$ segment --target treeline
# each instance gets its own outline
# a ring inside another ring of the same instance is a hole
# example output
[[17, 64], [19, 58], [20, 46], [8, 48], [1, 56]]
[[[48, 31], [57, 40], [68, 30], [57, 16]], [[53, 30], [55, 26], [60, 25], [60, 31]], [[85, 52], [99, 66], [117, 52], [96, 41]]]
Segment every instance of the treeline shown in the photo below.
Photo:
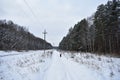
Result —
[[[13, 23], [12, 21], [0, 20], [0, 50], [35, 50], [44, 49], [44, 46], [46, 50], [47, 49], [53, 48], [52, 47], [52, 45], [51, 44], [47, 42], [42, 39], [36, 37], [27, 30], [29, 29], [24, 28], [26, 27], [20, 26], [18, 25]], [[45, 46], [44, 45], [45, 43]]]
[[94, 15], [93, 15], [89, 18], [81, 20], [81, 21], [76, 24], [75, 24], [74, 28], [70, 28], [68, 34], [63, 39], [60, 43], [59, 46], [60, 49], [66, 50], [79, 51], [90, 52], [107, 53], [120, 53], [120, 1], [118, 0], [114, 0], [112, 1], [108, 1], [106, 5], [102, 4], [98, 6], [97, 10]]

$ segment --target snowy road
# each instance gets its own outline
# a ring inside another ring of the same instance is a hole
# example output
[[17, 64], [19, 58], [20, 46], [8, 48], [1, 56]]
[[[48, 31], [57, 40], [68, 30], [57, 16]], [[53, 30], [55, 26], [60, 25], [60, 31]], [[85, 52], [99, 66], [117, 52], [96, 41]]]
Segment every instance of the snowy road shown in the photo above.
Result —
[[[35, 51], [21, 52], [11, 51], [13, 52], [8, 52], [0, 51], [0, 80], [120, 80], [120, 59], [118, 58], [113, 58], [102, 56], [98, 56], [91, 54], [83, 53], [82, 55], [81, 53], [77, 54], [71, 53], [65, 52], [67, 53], [62, 54], [62, 57], [60, 57], [60, 53], [62, 53], [55, 50], [49, 50], [45, 53], [42, 51]], [[73, 54], [74, 54], [74, 58], [73, 59]]]
[[97, 74], [90, 70], [86, 67], [70, 60], [70, 59], [65, 58], [64, 56], [60, 57], [60, 53], [55, 51], [53, 54], [52, 58], [51, 62], [52, 61], [50, 65], [48, 66], [48, 70], [46, 70], [46, 73], [45, 71], [44, 76], [42, 80], [102, 80]]

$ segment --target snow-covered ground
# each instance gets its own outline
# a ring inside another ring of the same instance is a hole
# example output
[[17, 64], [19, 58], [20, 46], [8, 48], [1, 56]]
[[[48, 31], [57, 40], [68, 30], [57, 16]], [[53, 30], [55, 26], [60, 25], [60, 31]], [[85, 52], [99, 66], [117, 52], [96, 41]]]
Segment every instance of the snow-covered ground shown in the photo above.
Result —
[[[88, 53], [81, 53], [83, 54], [77, 53], [59, 52], [55, 50], [49, 50], [44, 53], [44, 51], [37, 51], [19, 52], [14, 51], [10, 52], [6, 52], [0, 51], [0, 80], [120, 80], [120, 59], [118, 58], [114, 58], [102, 56], [95, 55]], [[62, 54], [62, 57], [60, 57], [60, 54]]]
[[0, 51], [0, 80], [41, 80], [39, 79], [40, 77], [39, 73], [40, 74], [41, 73], [44, 66], [48, 65], [49, 60], [50, 62], [51, 56], [51, 52], [53, 51], [49, 50], [51, 51], [46, 51], [46, 54], [44, 54], [44, 51], [36, 51], [20, 52], [13, 51], [11, 52], [6, 52]]
[[[83, 53], [82, 52], [80, 53], [81, 52], [77, 53], [72, 52], [74, 53], [70, 52], [62, 52], [66, 58], [67, 58], [80, 64], [81, 65], [83, 65], [95, 72], [97, 72], [95, 73], [103, 78], [100, 80], [120, 80], [120, 58], [116, 58], [108, 56], [98, 55], [93, 54], [89, 53]], [[91, 75], [92, 77], [92, 74]]]

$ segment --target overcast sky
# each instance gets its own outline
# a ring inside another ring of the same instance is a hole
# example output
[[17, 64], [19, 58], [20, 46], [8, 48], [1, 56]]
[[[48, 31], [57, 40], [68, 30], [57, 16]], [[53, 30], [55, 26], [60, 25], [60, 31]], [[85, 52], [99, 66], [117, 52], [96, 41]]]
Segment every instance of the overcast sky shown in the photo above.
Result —
[[103, 4], [107, 2], [107, 0], [0, 0], [0, 19], [12, 20], [15, 23], [19, 24], [19, 25], [27, 27], [31, 33], [38, 37], [43, 38], [43, 36], [42, 32], [43, 32], [45, 28], [48, 33], [47, 36], [47, 41], [51, 43], [53, 45], [58, 45], [59, 43], [62, 39], [67, 33], [69, 28], [74, 26], [77, 22], [84, 18], [86, 18], [92, 15], [96, 10], [98, 5]]

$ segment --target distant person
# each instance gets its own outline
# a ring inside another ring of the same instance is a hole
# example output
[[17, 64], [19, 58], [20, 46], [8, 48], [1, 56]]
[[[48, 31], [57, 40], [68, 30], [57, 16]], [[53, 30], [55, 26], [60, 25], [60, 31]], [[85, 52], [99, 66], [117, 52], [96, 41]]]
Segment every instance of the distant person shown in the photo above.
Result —
[[62, 54], [60, 54], [60, 57], [62, 57]]

